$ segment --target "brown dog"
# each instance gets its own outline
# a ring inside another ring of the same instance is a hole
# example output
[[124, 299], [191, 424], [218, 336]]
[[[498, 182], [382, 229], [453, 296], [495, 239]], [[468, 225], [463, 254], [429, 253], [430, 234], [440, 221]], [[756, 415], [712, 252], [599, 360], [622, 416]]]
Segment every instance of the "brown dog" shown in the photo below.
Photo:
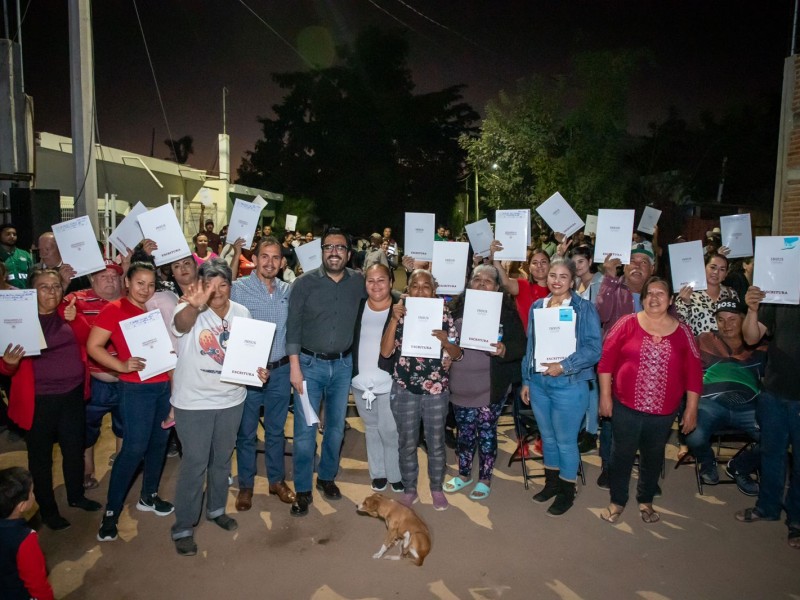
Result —
[[389, 549], [402, 541], [400, 555], [385, 557], [395, 560], [410, 555], [417, 566], [421, 566], [431, 547], [430, 534], [427, 526], [416, 514], [413, 510], [397, 502], [378, 493], [369, 496], [357, 507], [358, 511], [384, 520], [387, 528], [387, 534], [379, 551], [372, 556], [377, 559], [383, 557]]

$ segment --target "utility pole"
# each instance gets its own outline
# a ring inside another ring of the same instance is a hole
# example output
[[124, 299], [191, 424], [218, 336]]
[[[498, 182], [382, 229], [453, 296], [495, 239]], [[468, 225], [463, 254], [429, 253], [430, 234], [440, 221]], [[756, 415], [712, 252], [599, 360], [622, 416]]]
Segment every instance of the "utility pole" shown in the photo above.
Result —
[[93, 44], [90, 0], [69, 0], [71, 122], [72, 130], [75, 190], [75, 216], [88, 215], [96, 234], [99, 234], [98, 211], [98, 200], [95, 147], [95, 118], [93, 52]]

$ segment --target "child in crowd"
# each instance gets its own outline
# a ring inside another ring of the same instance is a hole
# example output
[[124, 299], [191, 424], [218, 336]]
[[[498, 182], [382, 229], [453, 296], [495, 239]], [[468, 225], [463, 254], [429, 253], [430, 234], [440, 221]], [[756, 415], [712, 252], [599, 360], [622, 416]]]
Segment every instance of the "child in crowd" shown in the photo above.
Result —
[[0, 590], [4, 599], [15, 600], [28, 600], [32, 598], [39, 600], [53, 600], [54, 594], [47, 577], [44, 556], [38, 542], [38, 536], [27, 524], [22, 515], [34, 504], [32, 476], [28, 471], [18, 466], [0, 470]]

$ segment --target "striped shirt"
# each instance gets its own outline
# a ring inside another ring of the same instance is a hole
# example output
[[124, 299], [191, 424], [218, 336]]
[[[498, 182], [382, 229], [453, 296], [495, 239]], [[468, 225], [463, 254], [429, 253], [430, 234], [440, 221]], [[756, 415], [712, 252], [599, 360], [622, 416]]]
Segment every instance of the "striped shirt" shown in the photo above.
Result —
[[231, 293], [231, 300], [245, 306], [250, 312], [254, 319], [273, 323], [277, 326], [269, 360], [274, 363], [286, 356], [286, 326], [288, 315], [291, 286], [287, 283], [277, 278], [273, 279], [275, 290], [270, 294], [266, 285], [254, 273], [247, 277], [240, 278], [233, 282]]

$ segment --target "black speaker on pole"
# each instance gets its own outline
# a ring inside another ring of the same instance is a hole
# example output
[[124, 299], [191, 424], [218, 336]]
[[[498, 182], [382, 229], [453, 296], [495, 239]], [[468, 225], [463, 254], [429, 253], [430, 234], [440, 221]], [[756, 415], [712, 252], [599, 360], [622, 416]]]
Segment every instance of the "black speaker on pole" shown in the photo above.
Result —
[[20, 249], [29, 250], [36, 242], [41, 234], [50, 231], [53, 224], [61, 222], [60, 197], [60, 190], [44, 189], [10, 188], [10, 207], [11, 221], [17, 230], [18, 240], [17, 244]]

